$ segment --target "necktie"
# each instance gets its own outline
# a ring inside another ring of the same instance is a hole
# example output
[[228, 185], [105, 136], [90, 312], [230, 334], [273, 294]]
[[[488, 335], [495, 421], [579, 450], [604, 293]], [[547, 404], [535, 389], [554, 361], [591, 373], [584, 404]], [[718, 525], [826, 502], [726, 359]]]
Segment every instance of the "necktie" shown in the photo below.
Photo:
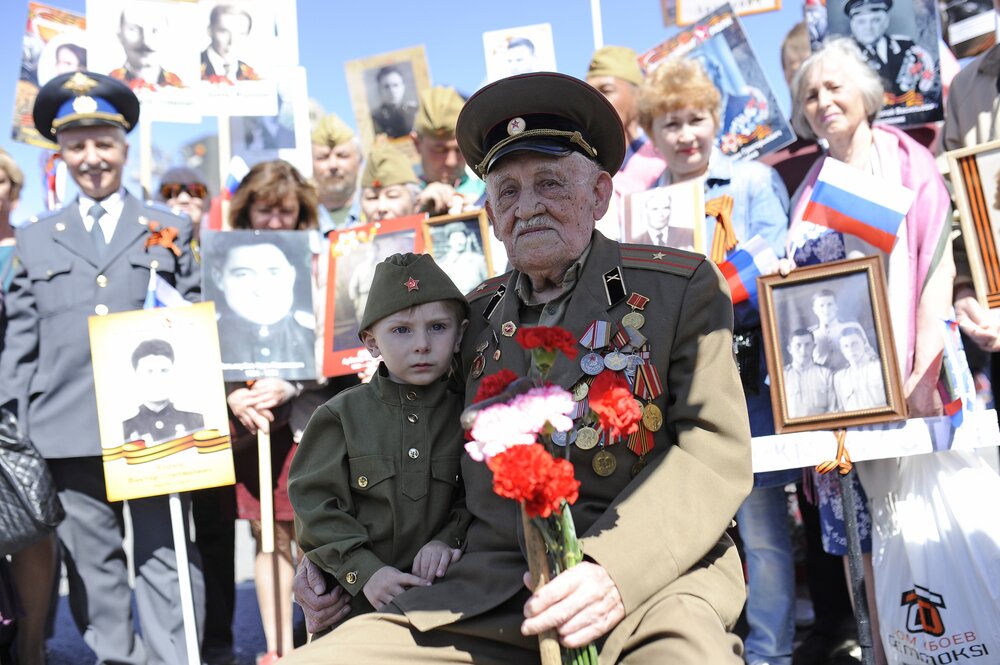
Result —
[[106, 213], [105, 209], [97, 202], [88, 211], [88, 217], [92, 220], [91, 235], [96, 249], [99, 256], [103, 254], [104, 250], [108, 247], [103, 230], [98, 222]]

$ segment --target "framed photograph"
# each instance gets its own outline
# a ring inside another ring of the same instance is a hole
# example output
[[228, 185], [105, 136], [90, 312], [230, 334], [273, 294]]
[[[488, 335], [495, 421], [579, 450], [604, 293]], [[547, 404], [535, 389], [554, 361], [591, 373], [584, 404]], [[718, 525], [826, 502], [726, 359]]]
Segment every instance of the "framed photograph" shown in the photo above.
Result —
[[229, 432], [228, 414], [222, 377], [215, 311], [211, 302], [182, 307], [148, 309], [89, 317], [89, 328], [103, 461], [108, 499], [117, 501], [233, 484], [235, 480]]
[[726, 4], [668, 40], [642, 54], [639, 59], [644, 70], [651, 73], [659, 63], [670, 57], [684, 57], [699, 61], [721, 94], [720, 126], [715, 143], [725, 154], [740, 159], [752, 159], [779, 150], [795, 140], [791, 125], [781, 112], [774, 93], [754, 52], [738, 17], [730, 5]]
[[238, 382], [265, 377], [292, 379], [316, 379], [316, 324], [313, 306], [312, 275], [313, 233], [308, 231], [254, 231], [250, 230], [206, 231], [201, 234], [202, 251], [203, 293], [205, 300], [216, 302], [219, 336], [222, 343], [222, 367], [225, 380]]
[[367, 152], [377, 135], [385, 135], [395, 144], [416, 160], [416, 152], [409, 137], [419, 105], [419, 95], [430, 87], [430, 77], [424, 47], [418, 46], [346, 62], [345, 68], [348, 87], [360, 137]]
[[514, 75], [542, 71], [557, 71], [551, 24], [544, 23], [486, 32], [483, 33], [487, 80], [491, 82]]
[[455, 215], [440, 216], [428, 219], [424, 225], [424, 239], [426, 251], [433, 256], [436, 262], [451, 278], [462, 293], [468, 293], [488, 278], [496, 275], [491, 255], [488, 220], [485, 209], [478, 209]]
[[1000, 140], [972, 147], [947, 152], [955, 199], [958, 205], [962, 231], [977, 298], [982, 306], [989, 309], [1000, 309], [1000, 259], [997, 252], [1000, 247], [1000, 171]]
[[624, 242], [640, 244], [666, 246], [705, 254], [705, 221], [704, 187], [700, 181], [690, 181], [629, 194], [625, 196]]
[[957, 59], [961, 59], [975, 56], [985, 51], [996, 43], [996, 28], [997, 14], [990, 0], [952, 0], [943, 4], [942, 24], [945, 40]]
[[372, 357], [360, 342], [359, 329], [373, 278], [376, 264], [392, 254], [406, 252], [423, 253], [425, 245], [423, 226], [426, 215], [421, 214], [374, 223], [345, 230], [331, 232], [324, 334], [323, 373], [326, 377], [357, 373]]
[[[685, 26], [698, 22], [701, 18], [727, 4], [724, 0], [676, 0], [676, 23], [680, 26]], [[777, 11], [781, 9], [781, 0], [734, 0], [732, 7], [737, 14], [742, 16], [771, 11]]]
[[889, 6], [846, 0], [826, 0], [825, 38], [845, 37], [852, 38], [860, 49], [862, 56], [879, 75], [884, 85], [884, 104], [877, 119], [890, 124], [909, 126], [934, 122], [943, 119], [942, 90], [939, 47], [941, 30], [937, 0], [898, 0]]
[[889, 316], [883, 265], [881, 255], [799, 268], [785, 277], [775, 274], [758, 279], [758, 292], [776, 433], [831, 429], [906, 419], [906, 409]]

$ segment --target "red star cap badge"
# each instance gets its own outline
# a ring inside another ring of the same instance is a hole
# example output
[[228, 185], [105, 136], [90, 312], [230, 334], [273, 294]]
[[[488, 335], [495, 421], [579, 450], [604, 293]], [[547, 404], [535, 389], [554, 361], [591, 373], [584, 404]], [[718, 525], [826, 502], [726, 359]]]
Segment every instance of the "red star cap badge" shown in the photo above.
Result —
[[411, 292], [419, 289], [419, 280], [415, 279], [411, 276], [404, 284], [407, 288], [408, 292]]

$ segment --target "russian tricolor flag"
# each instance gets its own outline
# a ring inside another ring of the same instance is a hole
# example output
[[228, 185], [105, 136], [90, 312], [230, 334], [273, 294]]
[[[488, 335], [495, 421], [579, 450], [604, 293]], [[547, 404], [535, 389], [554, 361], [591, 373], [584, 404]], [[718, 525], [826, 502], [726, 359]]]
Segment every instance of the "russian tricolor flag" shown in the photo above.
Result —
[[235, 193], [239, 185], [248, 173], [250, 169], [245, 160], [241, 156], [236, 156], [231, 159], [228, 174], [222, 194], [225, 200], [230, 200]]
[[184, 299], [182, 295], [170, 284], [156, 273], [156, 270], [151, 268], [146, 297], [144, 302], [143, 309], [150, 309], [162, 307], [168, 307], [189, 306], [191, 303]]
[[896, 240], [896, 234], [899, 226], [914, 201], [915, 193], [906, 187], [884, 181], [835, 159], [827, 157], [817, 177], [817, 181], [803, 215], [804, 220], [844, 233], [855, 236], [887, 253], [891, 252]]
[[718, 265], [720, 270], [727, 280], [731, 293], [733, 305], [749, 300], [756, 306], [757, 300], [757, 277], [774, 272], [778, 263], [778, 257], [766, 240], [756, 234], [754, 237], [740, 245], [730, 258]]

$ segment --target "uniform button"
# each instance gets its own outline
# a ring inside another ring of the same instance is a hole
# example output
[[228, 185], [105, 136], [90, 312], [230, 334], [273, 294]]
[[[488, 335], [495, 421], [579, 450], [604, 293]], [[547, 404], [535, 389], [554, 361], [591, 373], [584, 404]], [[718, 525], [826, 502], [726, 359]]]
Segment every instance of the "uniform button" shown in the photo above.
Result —
[[46, 272], [47, 276], [51, 277], [54, 273], [54, 271], [50, 269], [49, 268]]
[[165, 424], [161, 421], [156, 421], [153, 426], [157, 429], [163, 429], [164, 425]]
[[418, 416], [415, 414], [410, 413], [406, 418], [408, 422], [413, 423], [417, 423], [418, 421]]
[[103, 304], [98, 304], [95, 308], [95, 313], [100, 316], [104, 316], [109, 313], [109, 309], [107, 305]]
[[265, 357], [270, 357], [271, 353], [270, 349], [266, 347], [260, 349], [260, 354]]
[[159, 265], [159, 261], [155, 259], [151, 261], [150, 266], [153, 270], [158, 269]]
[[410, 448], [408, 451], [408, 456], [412, 459], [417, 459], [419, 456], [419, 451], [415, 448]]
[[357, 482], [358, 486], [361, 488], [366, 488], [368, 485], [368, 480], [366, 476], [363, 475], [358, 477]]
[[557, 310], [555, 306], [550, 306], [546, 308], [546, 312], [551, 315], [555, 314]]
[[412, 401], [416, 400], [417, 396], [417, 394], [413, 391], [408, 391], [405, 395], [406, 399], [410, 401]]
[[108, 284], [108, 278], [102, 274], [97, 276], [96, 281], [97, 285], [102, 288], [106, 287]]
[[345, 577], [346, 583], [354, 585], [357, 581], [357, 573], [354, 571], [352, 571], [347, 573]]
[[459, 482], [460, 478], [461, 477], [457, 474], [456, 473], [455, 480], [456, 483]]

